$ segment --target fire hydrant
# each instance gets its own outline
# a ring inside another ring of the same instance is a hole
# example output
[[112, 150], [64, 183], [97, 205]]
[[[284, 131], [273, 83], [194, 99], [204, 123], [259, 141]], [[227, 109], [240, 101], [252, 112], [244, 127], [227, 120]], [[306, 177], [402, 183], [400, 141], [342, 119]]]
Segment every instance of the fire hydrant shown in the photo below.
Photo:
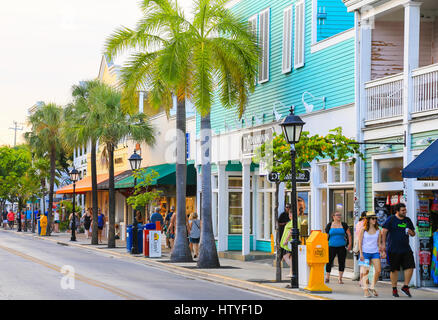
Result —
[[47, 235], [46, 234], [47, 222], [47, 216], [43, 215], [41, 215], [40, 218], [40, 223], [41, 231], [40, 235], [43, 236]]

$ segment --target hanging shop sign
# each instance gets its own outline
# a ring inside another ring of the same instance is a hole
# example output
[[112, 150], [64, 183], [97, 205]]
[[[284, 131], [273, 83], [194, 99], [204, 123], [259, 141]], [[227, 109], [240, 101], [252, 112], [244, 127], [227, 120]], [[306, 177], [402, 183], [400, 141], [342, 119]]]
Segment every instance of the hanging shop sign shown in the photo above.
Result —
[[253, 155], [255, 150], [263, 144], [269, 141], [272, 141], [273, 137], [273, 131], [272, 127], [267, 129], [261, 130], [243, 134], [242, 137], [242, 155], [245, 156], [249, 156]]

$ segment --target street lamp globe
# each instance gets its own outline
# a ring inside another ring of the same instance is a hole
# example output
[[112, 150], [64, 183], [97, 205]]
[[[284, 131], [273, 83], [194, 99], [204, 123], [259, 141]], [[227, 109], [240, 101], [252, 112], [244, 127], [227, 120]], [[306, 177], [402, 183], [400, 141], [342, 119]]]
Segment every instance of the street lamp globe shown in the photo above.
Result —
[[294, 106], [292, 106], [290, 110], [290, 115], [289, 115], [285, 118], [281, 124], [286, 140], [289, 144], [295, 144], [299, 142], [302, 130], [303, 127], [305, 123], [299, 116], [295, 115], [294, 114]]
[[136, 153], [136, 150], [134, 150], [134, 152], [130, 157], [128, 160], [129, 160], [130, 164], [132, 170], [136, 170], [140, 169], [142, 159], [141, 156]]
[[74, 168], [70, 171], [69, 176], [70, 174], [70, 180], [73, 182], [75, 182], [79, 180], [79, 172]]

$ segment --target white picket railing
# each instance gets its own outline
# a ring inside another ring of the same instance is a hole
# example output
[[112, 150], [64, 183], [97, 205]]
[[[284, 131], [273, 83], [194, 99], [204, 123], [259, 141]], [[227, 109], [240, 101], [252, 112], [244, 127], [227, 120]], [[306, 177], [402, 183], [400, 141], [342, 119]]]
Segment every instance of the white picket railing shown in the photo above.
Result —
[[368, 121], [399, 116], [403, 115], [403, 73], [394, 75], [367, 82], [365, 86], [367, 100], [366, 119]]
[[413, 112], [421, 112], [434, 110], [438, 109], [438, 64], [432, 65], [420, 68], [413, 71], [414, 93], [414, 101]]

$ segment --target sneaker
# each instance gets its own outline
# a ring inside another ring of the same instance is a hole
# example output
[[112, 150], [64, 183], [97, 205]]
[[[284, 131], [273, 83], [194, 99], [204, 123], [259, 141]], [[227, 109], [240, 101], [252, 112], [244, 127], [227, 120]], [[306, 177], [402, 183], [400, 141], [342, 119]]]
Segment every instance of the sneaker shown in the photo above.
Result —
[[393, 292], [392, 293], [393, 297], [399, 297], [399, 295], [397, 291], [397, 288], [393, 288]]
[[408, 297], [412, 297], [409, 290], [409, 287], [405, 285], [405, 286], [402, 287], [401, 291], [407, 295]]

